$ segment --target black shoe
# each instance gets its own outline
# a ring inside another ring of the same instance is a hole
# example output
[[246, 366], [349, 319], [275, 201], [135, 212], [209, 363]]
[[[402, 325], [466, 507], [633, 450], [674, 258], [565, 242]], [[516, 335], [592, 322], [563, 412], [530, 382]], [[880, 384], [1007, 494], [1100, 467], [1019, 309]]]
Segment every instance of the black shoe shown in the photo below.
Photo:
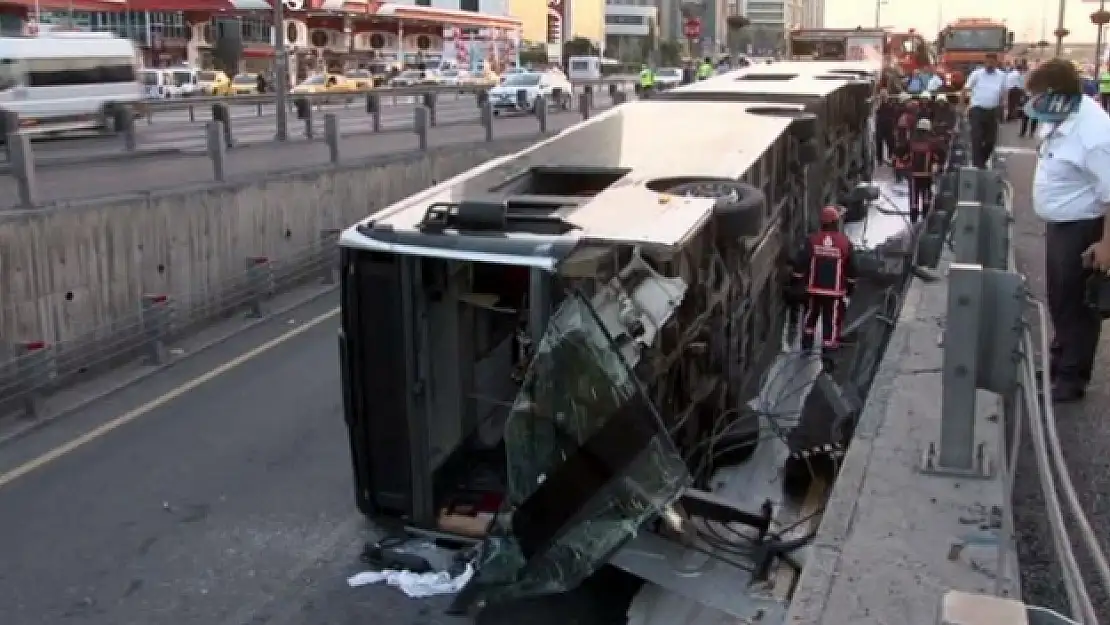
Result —
[[1085, 386], [1080, 383], [1070, 383], [1056, 382], [1052, 384], [1051, 394], [1051, 398], [1054, 404], [1061, 404], [1074, 403], [1082, 400], [1085, 396]]

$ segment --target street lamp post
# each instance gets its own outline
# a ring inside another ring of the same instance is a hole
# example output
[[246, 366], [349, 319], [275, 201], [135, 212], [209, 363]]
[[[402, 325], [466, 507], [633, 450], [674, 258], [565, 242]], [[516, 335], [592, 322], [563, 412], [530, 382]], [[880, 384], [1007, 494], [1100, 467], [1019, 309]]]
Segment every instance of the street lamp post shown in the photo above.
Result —
[[1057, 27], [1053, 34], [1056, 38], [1056, 46], [1055, 53], [1057, 57], [1063, 56], [1063, 39], [1071, 33], [1065, 28], [1065, 18], [1066, 0], [1059, 0], [1058, 11], [1058, 20]]
[[1105, 25], [1110, 22], [1110, 13], [1106, 9], [1106, 0], [1100, 0], [1099, 10], [1090, 15], [1091, 22], [1096, 25], [1097, 30], [1096, 41], [1094, 67], [1094, 78], [1101, 83], [1100, 76], [1104, 29]]
[[285, 39], [284, 17], [283, 13], [284, 5], [284, 0], [271, 0], [273, 7], [273, 22], [275, 54], [275, 73], [274, 80], [276, 117], [276, 127], [275, 140], [280, 141], [286, 141], [288, 137], [288, 112], [286, 100], [286, 95], [288, 91], [288, 60]]

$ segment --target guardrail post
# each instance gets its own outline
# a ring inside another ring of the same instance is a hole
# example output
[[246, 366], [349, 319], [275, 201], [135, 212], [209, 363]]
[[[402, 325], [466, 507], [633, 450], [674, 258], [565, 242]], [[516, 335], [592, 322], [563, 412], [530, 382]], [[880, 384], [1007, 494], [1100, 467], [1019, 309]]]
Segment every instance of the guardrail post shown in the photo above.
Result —
[[608, 86], [609, 95], [612, 101], [616, 99], [616, 94], [620, 92], [618, 84], [614, 83], [610, 83]]
[[2, 124], [2, 128], [0, 128], [6, 141], [5, 146], [6, 157], [11, 160], [12, 145], [11, 141], [11, 137], [19, 132], [20, 125], [18, 113], [13, 111], [0, 111], [0, 124]]
[[189, 121], [191, 122], [195, 122], [195, 108], [192, 104], [188, 106]]
[[548, 125], [548, 119], [549, 109], [547, 99], [545, 96], [541, 95], [537, 98], [535, 105], [535, 113], [538, 120], [540, 133], [544, 135], [547, 131]]
[[1020, 275], [1009, 271], [986, 269], [976, 264], [953, 263], [949, 268], [947, 311], [943, 342], [941, 427], [939, 441], [930, 444], [923, 459], [922, 471], [930, 474], [974, 478], [990, 478], [993, 469], [984, 447], [974, 436], [977, 413], [976, 393], [980, 389], [1006, 395], [1012, 392], [1016, 384], [1024, 308], [1024, 281]]
[[437, 127], [437, 94], [434, 92], [430, 92], [423, 95], [423, 101], [424, 105], [428, 110], [428, 126], [432, 128]]
[[428, 150], [429, 111], [425, 106], [418, 106], [414, 108], [414, 130], [418, 138], [419, 148], [422, 152]]
[[494, 138], [493, 128], [494, 124], [494, 117], [492, 104], [488, 98], [481, 104], [481, 122], [485, 131], [485, 140], [488, 142], [492, 142]]
[[322, 284], [328, 285], [332, 285], [336, 283], [336, 270], [338, 267], [337, 246], [340, 229], [325, 229], [320, 231], [320, 238], [321, 254], [323, 258], [321, 269]]
[[152, 365], [161, 365], [166, 363], [168, 353], [165, 340], [168, 333], [170, 312], [168, 296], [160, 294], [149, 294], [142, 297], [141, 320], [147, 347], [147, 362]]
[[13, 134], [9, 134], [7, 138], [11, 171], [17, 183], [17, 189], [20, 205], [24, 208], [33, 208], [37, 203], [37, 186], [34, 154], [30, 138], [26, 133], [18, 132]]
[[337, 164], [340, 160], [340, 133], [338, 119], [335, 113], [329, 113], [325, 115], [325, 140], [327, 144], [329, 153], [329, 159], [332, 164]]
[[263, 302], [268, 298], [271, 291], [272, 279], [272, 269], [270, 261], [267, 257], [258, 256], [256, 257], [247, 257], [246, 262], [247, 288], [248, 292], [247, 299], [247, 317], [252, 318], [261, 318], [265, 316]]
[[258, 117], [262, 117], [263, 115], [263, 104], [264, 103], [261, 102], [257, 103], [256, 113]]
[[593, 86], [588, 84], [584, 86], [584, 91], [588, 99], [591, 108], [593, 108], [595, 104]]
[[584, 92], [579, 95], [579, 109], [583, 120], [588, 120], [590, 117], [590, 102], [589, 93]]
[[226, 104], [220, 103], [212, 105], [213, 121], [219, 121], [222, 125], [223, 140], [227, 149], [233, 148], [232, 124], [230, 109]]
[[223, 132], [221, 126], [222, 122], [216, 121], [211, 121], [206, 123], [206, 142], [208, 155], [212, 163], [214, 179], [219, 182], [224, 182], [226, 177], [225, 164], [225, 146], [223, 140]]
[[376, 94], [370, 94], [367, 99], [367, 112], [372, 115], [372, 123], [373, 133], [381, 132], [382, 126], [381, 122], [382, 108], [380, 95]]
[[123, 137], [125, 150], [129, 152], [134, 152], [137, 148], [137, 141], [133, 110], [129, 107], [123, 106], [118, 109], [117, 118]]
[[41, 404], [43, 395], [50, 378], [50, 348], [44, 341], [28, 341], [19, 345], [20, 351], [17, 362], [17, 374], [21, 380], [23, 417], [33, 419], [39, 417], [41, 413]]
[[477, 91], [475, 95], [476, 105], [481, 110], [489, 100], [488, 91], [484, 90], [480, 90], [482, 91]]

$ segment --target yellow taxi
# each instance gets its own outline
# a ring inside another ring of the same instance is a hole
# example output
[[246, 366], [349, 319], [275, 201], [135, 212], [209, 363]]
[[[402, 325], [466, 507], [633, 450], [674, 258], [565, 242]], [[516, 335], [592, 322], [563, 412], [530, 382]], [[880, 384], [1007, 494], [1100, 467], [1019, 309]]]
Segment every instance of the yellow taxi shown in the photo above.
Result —
[[329, 74], [316, 74], [308, 78], [293, 88], [293, 93], [300, 94], [343, 93], [347, 93], [355, 90], [353, 82], [341, 74], [327, 73]]
[[374, 77], [371, 71], [363, 69], [345, 71], [344, 76], [354, 89], [360, 91], [365, 91], [373, 88], [375, 81]]
[[234, 95], [254, 95], [258, 93], [258, 74], [250, 73], [237, 74], [232, 81], [231, 86], [231, 90]]
[[197, 73], [197, 89], [200, 94], [214, 96], [221, 96], [230, 95], [232, 91], [231, 81], [225, 72], [213, 70], [203, 70]]

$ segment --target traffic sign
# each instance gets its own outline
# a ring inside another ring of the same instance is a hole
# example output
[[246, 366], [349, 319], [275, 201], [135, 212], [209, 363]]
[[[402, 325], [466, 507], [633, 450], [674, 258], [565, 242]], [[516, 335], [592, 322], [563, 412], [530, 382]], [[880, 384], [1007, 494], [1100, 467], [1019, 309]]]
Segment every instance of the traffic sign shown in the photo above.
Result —
[[691, 39], [695, 39], [700, 37], [702, 24], [700, 19], [695, 17], [685, 18], [683, 26], [683, 31], [686, 38]]

